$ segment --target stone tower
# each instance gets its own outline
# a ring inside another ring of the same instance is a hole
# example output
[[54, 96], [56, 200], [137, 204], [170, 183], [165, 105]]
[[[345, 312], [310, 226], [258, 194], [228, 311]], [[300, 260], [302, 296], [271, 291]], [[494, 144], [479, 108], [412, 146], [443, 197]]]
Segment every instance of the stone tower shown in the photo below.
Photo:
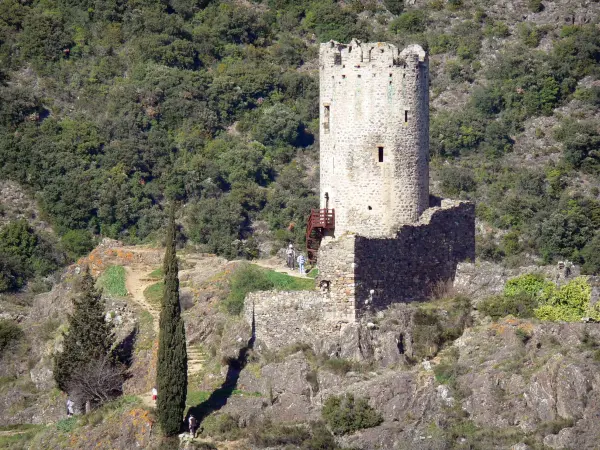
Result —
[[358, 323], [395, 303], [427, 300], [437, 288], [453, 283], [458, 263], [475, 258], [475, 207], [471, 202], [437, 198], [429, 195], [428, 153], [429, 149], [428, 60], [421, 46], [413, 45], [401, 50], [388, 43], [362, 43], [354, 39], [349, 45], [331, 41], [320, 46], [320, 210], [313, 210], [307, 221], [307, 253], [316, 252], [318, 291], [252, 293], [245, 301], [245, 319], [255, 326], [256, 334], [269, 348], [281, 348], [299, 342], [311, 342], [317, 352], [353, 357], [363, 351]]
[[332, 41], [320, 45], [320, 208], [335, 208], [335, 236], [350, 232], [369, 237], [389, 236], [402, 225], [416, 222], [423, 211], [429, 207], [429, 172], [428, 168], [429, 128], [428, 60], [425, 52], [419, 45], [412, 45], [401, 51], [395, 46], [387, 43], [362, 43], [354, 39], [350, 44], [342, 44]]

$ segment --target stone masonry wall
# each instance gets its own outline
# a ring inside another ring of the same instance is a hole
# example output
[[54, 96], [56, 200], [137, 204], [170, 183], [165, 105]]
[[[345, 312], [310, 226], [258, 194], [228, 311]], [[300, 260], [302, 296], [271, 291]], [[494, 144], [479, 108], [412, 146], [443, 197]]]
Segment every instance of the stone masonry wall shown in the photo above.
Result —
[[364, 43], [354, 40], [349, 44], [341, 44], [333, 41], [320, 45], [320, 189], [321, 207], [335, 208], [336, 214], [335, 236], [339, 236], [348, 231], [371, 237], [388, 235], [401, 224], [414, 223], [428, 206], [429, 173], [428, 169], [429, 137], [428, 59], [421, 46], [413, 45], [401, 51], [391, 43]]
[[331, 300], [330, 296], [319, 291], [262, 291], [248, 294], [245, 300], [244, 319], [249, 324], [255, 323], [255, 334], [258, 345], [264, 344], [270, 349], [279, 349], [297, 343], [304, 343], [311, 344], [316, 351], [329, 353], [336, 350], [329, 347], [337, 347], [341, 331], [348, 326], [353, 326], [354, 320], [350, 322], [344, 320], [340, 315], [335, 304]]
[[328, 284], [331, 299], [336, 304], [345, 306], [346, 315], [350, 315], [353, 308], [356, 319], [369, 311], [381, 310], [394, 303], [426, 299], [437, 283], [453, 280], [458, 263], [465, 260], [474, 260], [475, 255], [474, 204], [467, 202], [443, 200], [441, 207], [432, 207], [425, 211], [417, 224], [401, 226], [394, 236], [379, 238], [372, 238], [351, 234], [323, 241], [319, 254], [319, 283]]

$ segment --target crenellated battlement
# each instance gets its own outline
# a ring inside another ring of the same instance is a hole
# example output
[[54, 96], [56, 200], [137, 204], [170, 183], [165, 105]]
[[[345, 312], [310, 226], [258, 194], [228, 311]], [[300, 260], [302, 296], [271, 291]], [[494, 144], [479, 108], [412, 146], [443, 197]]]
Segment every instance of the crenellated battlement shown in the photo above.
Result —
[[363, 67], [384, 68], [402, 68], [415, 67], [423, 63], [427, 63], [427, 56], [425, 51], [418, 45], [412, 45], [407, 47], [401, 51], [395, 45], [383, 42], [369, 43], [364, 43], [354, 38], [349, 44], [343, 44], [335, 41], [331, 41], [321, 44], [320, 49], [320, 59], [321, 69], [332, 68], [358, 68]]

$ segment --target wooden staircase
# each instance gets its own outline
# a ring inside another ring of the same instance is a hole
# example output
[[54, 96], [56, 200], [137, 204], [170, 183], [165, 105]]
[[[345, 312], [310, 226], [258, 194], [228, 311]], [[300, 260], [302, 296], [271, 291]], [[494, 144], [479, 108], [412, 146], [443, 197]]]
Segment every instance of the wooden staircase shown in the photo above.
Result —
[[335, 214], [334, 209], [312, 209], [307, 222], [306, 237], [306, 247], [308, 259], [313, 266], [317, 261], [317, 257], [320, 244], [326, 230], [333, 230], [335, 227]]

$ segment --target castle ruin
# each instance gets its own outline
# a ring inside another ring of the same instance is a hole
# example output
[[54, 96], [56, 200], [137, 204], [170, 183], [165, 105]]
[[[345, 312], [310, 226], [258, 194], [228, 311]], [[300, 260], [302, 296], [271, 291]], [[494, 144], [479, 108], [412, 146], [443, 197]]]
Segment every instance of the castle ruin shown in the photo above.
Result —
[[427, 54], [419, 45], [412, 45], [401, 51], [390, 43], [363, 43], [354, 39], [349, 45], [331, 41], [320, 45], [320, 209], [312, 212], [307, 229], [307, 251], [310, 259], [317, 262], [319, 292], [295, 293], [257, 293], [249, 296], [246, 308], [247, 319], [253, 307], [259, 340], [262, 332], [271, 336], [272, 345], [281, 346], [311, 332], [313, 336], [339, 334], [346, 324], [355, 324], [365, 315], [379, 311], [394, 303], [428, 299], [434, 286], [453, 281], [458, 262], [475, 258], [475, 223], [474, 205], [469, 202], [440, 199], [429, 195], [429, 87]]

